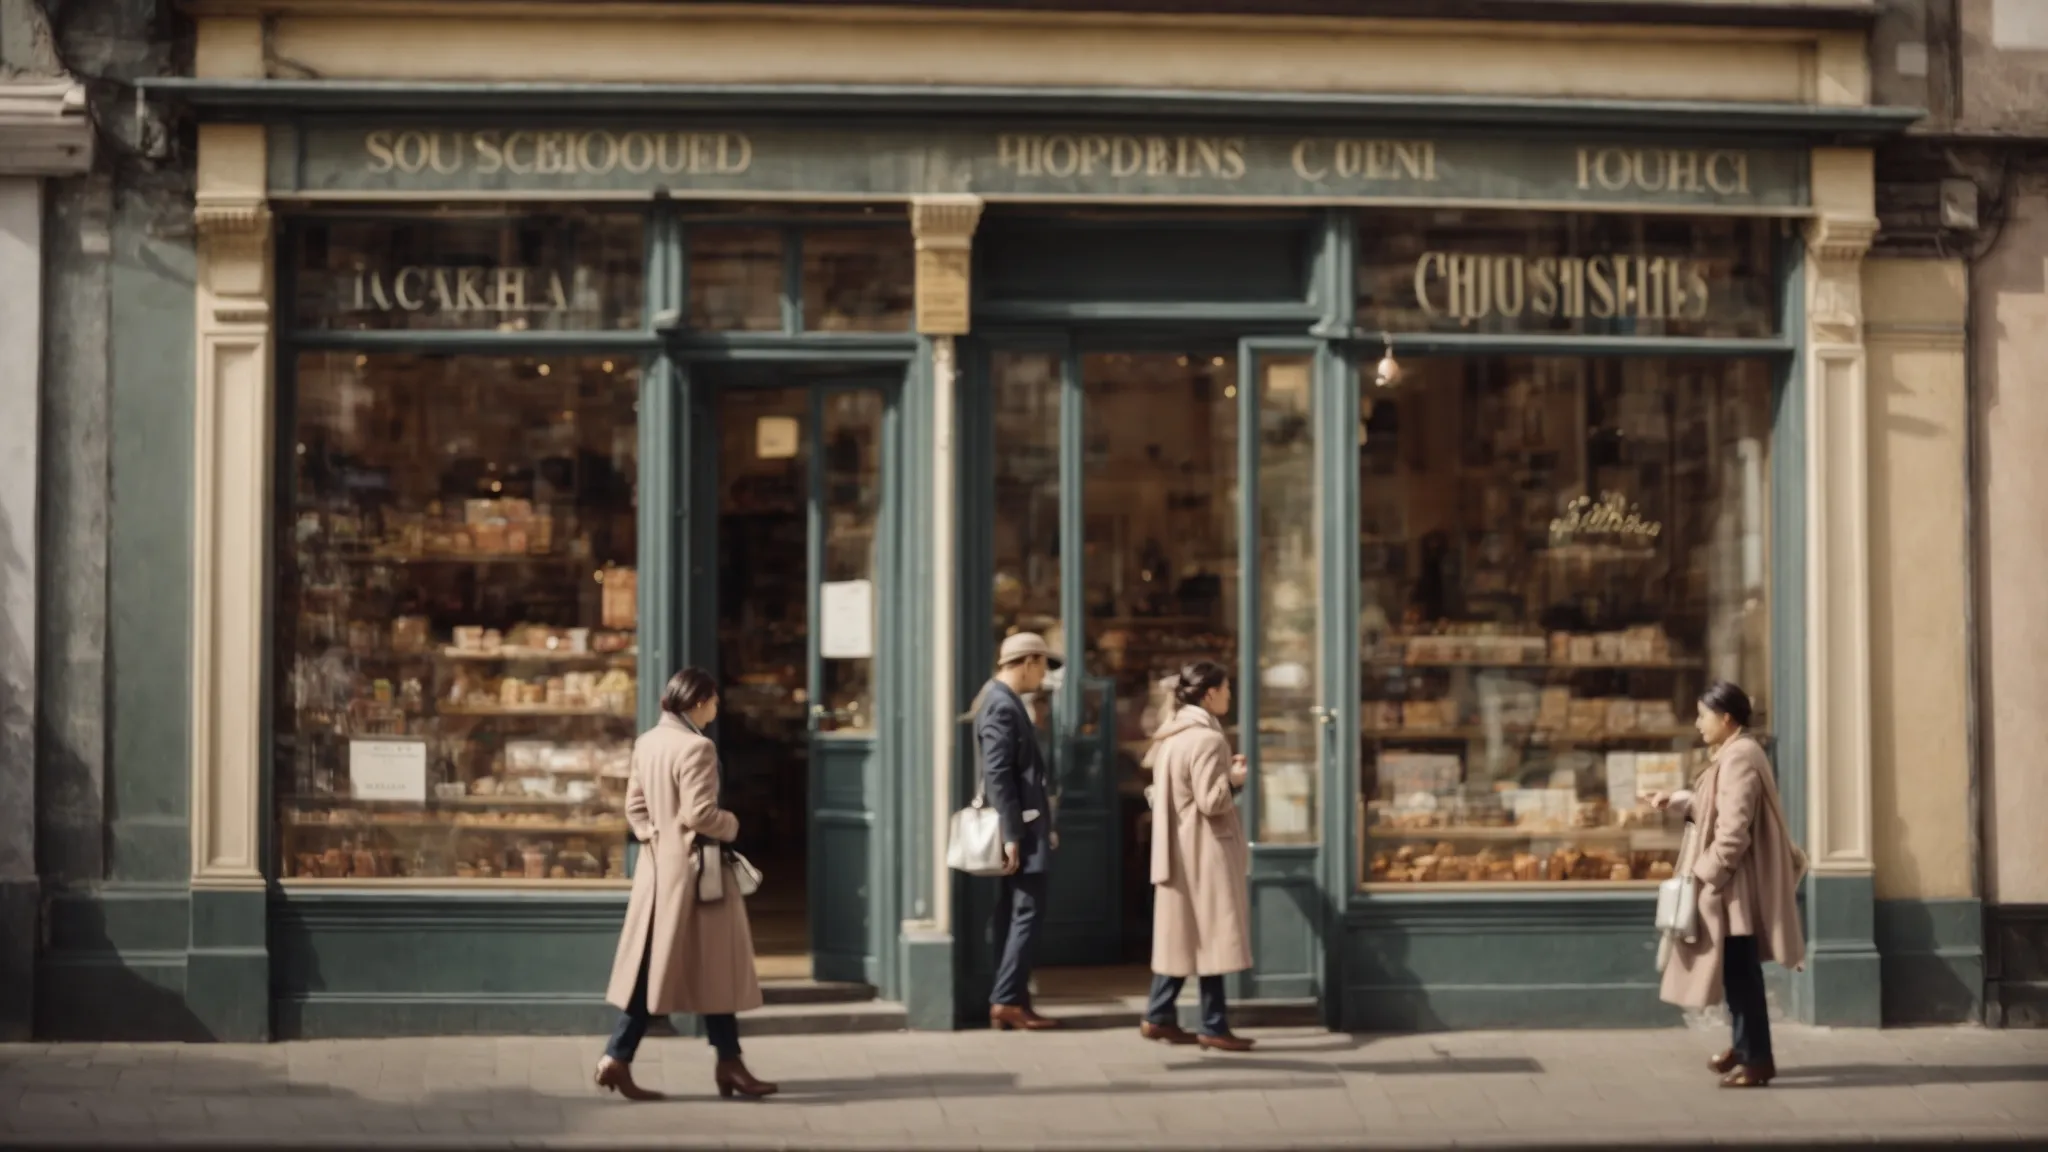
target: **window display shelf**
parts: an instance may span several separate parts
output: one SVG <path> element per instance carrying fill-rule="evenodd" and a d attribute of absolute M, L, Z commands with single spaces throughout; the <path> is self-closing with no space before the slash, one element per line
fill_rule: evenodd
<path fill-rule="evenodd" d="M 1698 734 L 1690 728 L 1576 734 L 1523 727 L 1504 726 L 1496 732 L 1483 727 L 1384 729 L 1366 727 L 1361 729 L 1365 738 L 1388 741 L 1431 741 L 1488 739 L 1497 734 L 1502 738 L 1560 747 L 1624 742 L 1635 740 L 1669 741 L 1694 738 Z"/>
<path fill-rule="evenodd" d="M 448 647 L 431 654 L 443 659 L 467 662 L 514 662 L 541 661 L 570 663 L 601 661 L 630 662 L 637 658 L 638 648 L 633 647 L 613 652 L 579 652 L 505 647 L 495 651 L 474 651 Z"/>
<path fill-rule="evenodd" d="M 473 707 L 442 704 L 434 714 L 441 717 L 473 717 L 602 718 L 631 720 L 635 718 L 635 712 L 574 707 L 525 706 L 511 707 Z"/>
<path fill-rule="evenodd" d="M 1540 840 L 1549 841 L 1626 841 L 1638 850 L 1675 850 L 1679 847 L 1680 832 L 1660 827 L 1539 828 L 1516 826 L 1450 826 L 1423 828 L 1408 828 L 1374 824 L 1366 833 L 1374 839 L 1429 842 L 1472 840 L 1519 842 Z"/>
<path fill-rule="evenodd" d="M 1544 671 L 1558 670 L 1569 671 L 1654 670 L 1690 670 L 1704 667 L 1703 660 L 1678 658 L 1650 661 L 1581 662 L 1478 660 L 1365 660 L 1364 666 L 1374 670 L 1439 669 L 1469 668 Z"/>

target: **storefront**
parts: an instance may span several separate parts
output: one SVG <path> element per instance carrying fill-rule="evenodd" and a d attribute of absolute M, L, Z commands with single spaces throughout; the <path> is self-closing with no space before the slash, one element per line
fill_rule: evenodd
<path fill-rule="evenodd" d="M 987 983 L 987 888 L 943 870 L 942 820 L 973 788 L 962 713 L 1008 631 L 1036 629 L 1072 660 L 1047 715 L 1063 832 L 1043 964 L 1096 968 L 1142 963 L 1149 951 L 1142 757 L 1162 675 L 1196 658 L 1239 670 L 1233 734 L 1253 763 L 1255 957 L 1240 998 L 1313 1004 L 1343 1030 L 1658 1021 L 1648 910 L 1677 838 L 1638 798 L 1682 779 L 1694 757 L 1690 702 L 1715 677 L 1748 686 L 1776 751 L 1794 824 L 1818 836 L 1817 935 L 1840 945 L 1787 995 L 1803 1016 L 1851 1023 L 1876 972 L 1849 865 L 1829 871 L 1826 835 L 1854 806 L 1813 805 L 1820 758 L 1866 740 L 1868 686 L 1828 657 L 1858 644 L 1855 499 L 1836 439 L 1862 421 L 1853 278 L 1869 215 L 1869 153 L 1841 143 L 1891 122 L 1868 108 L 1414 100 L 1355 101 L 1012 96 L 964 89 L 917 103 L 840 91 L 772 116 L 700 93 L 201 79 L 159 86 L 201 113 L 192 966 L 234 1014 L 276 1036 L 592 1028 L 632 861 L 621 808 L 628 749 L 674 667 L 703 663 L 723 678 L 727 796 L 771 882 L 754 907 L 764 975 L 870 985 L 922 1028 L 976 1019 Z M 260 1006 L 225 991 L 248 978 L 272 991 Z"/>

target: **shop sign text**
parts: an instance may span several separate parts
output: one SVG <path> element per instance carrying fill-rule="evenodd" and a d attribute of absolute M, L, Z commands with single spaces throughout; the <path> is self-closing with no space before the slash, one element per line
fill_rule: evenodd
<path fill-rule="evenodd" d="M 1672 257 L 1614 254 L 1556 257 L 1430 251 L 1417 258 L 1412 274 L 1416 306 L 1426 315 L 1470 322 L 1492 318 L 1635 319 L 1702 320 L 1709 315 L 1712 295 L 1707 265 L 1702 261 Z"/>
<path fill-rule="evenodd" d="M 353 274 L 346 309 L 356 313 L 431 313 L 451 317 L 475 316 L 481 318 L 511 314 L 559 314 L 600 310 L 588 273 L 579 269 L 566 281 L 561 272 L 544 268 L 410 265 L 391 270 L 360 269 Z"/>

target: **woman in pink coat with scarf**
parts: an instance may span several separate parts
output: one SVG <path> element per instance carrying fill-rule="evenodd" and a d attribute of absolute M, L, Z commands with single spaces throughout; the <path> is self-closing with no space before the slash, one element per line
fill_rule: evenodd
<path fill-rule="evenodd" d="M 1662 1000 L 1683 1007 L 1700 1009 L 1725 998 L 1732 1021 L 1732 1045 L 1708 1061 L 1726 1088 L 1762 1088 L 1776 1076 L 1762 970 L 1766 959 L 1796 971 L 1804 966 L 1805 945 L 1796 889 L 1805 865 L 1785 823 L 1771 765 L 1760 743 L 1748 730 L 1753 708 L 1744 690 L 1726 681 L 1713 684 L 1698 700 L 1696 727 L 1715 755 L 1691 791 L 1651 796 L 1654 806 L 1683 810 L 1694 827 L 1678 863 L 1679 874 L 1697 879 L 1698 934 L 1691 942 L 1669 935 L 1660 951 Z"/>

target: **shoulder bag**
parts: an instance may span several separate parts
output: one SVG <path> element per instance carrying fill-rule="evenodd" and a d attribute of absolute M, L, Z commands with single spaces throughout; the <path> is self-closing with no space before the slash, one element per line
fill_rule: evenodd
<path fill-rule="evenodd" d="M 1688 820 L 1683 833 L 1678 858 L 1679 866 L 1674 876 L 1659 884 L 1655 915 L 1655 928 L 1668 936 L 1676 937 L 1689 944 L 1696 942 L 1699 933 L 1698 900 L 1698 881 L 1690 874 L 1696 853 L 1698 825 Z"/>
<path fill-rule="evenodd" d="M 976 779 L 975 796 L 968 806 L 955 812 L 950 821 L 947 861 L 949 868 L 974 876 L 1001 876 L 1007 871 L 1000 815 L 985 803 L 985 776 L 978 735 L 974 738 Z"/>
<path fill-rule="evenodd" d="M 720 842 L 699 838 L 694 855 L 696 872 L 696 898 L 699 903 L 715 903 L 724 899 L 726 874 L 730 870 L 733 886 L 743 898 L 753 895 L 764 881 L 762 872 L 743 855 Z"/>

